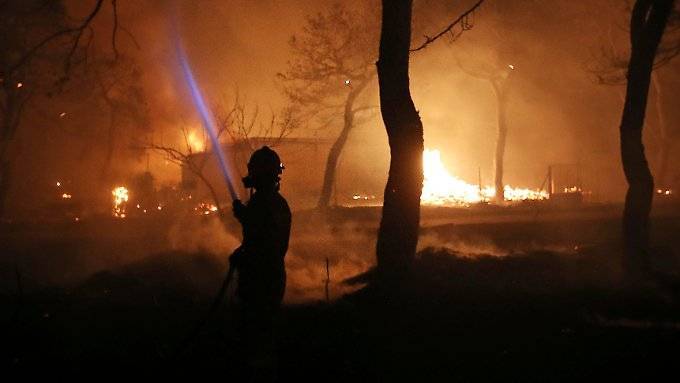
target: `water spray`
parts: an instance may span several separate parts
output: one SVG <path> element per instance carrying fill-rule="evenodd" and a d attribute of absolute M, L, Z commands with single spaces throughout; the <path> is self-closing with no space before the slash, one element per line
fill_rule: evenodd
<path fill-rule="evenodd" d="M 200 116 L 204 128 L 210 138 L 211 144 L 218 161 L 219 166 L 228 189 L 232 201 L 237 201 L 239 198 L 233 183 L 229 171 L 228 163 L 219 143 L 217 130 L 213 115 L 209 109 L 196 82 L 181 41 L 177 26 L 177 19 L 175 18 L 173 27 L 177 54 L 182 71 L 183 76 L 189 88 L 193 102 Z M 220 307 L 234 274 L 234 268 L 229 261 L 228 270 L 219 290 L 214 298 L 209 310 L 203 318 L 197 322 L 193 329 L 183 340 L 174 354 L 173 358 L 180 357 L 196 339 L 205 327 L 211 317 L 213 317 Z"/>
<path fill-rule="evenodd" d="M 216 125 L 212 112 L 210 111 L 200 90 L 196 82 L 185 52 L 178 36 L 177 40 L 177 53 L 183 76 L 189 87 L 193 102 L 201 118 L 202 123 L 205 130 L 208 134 L 214 152 L 217 158 L 220 169 L 223 176 L 232 200 L 238 200 L 239 198 L 231 177 L 229 171 L 228 163 L 219 143 Z"/>

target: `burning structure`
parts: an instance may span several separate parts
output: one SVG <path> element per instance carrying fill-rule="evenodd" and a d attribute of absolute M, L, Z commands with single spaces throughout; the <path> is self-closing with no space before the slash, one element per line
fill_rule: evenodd
<path fill-rule="evenodd" d="M 236 164 L 237 169 L 232 169 L 234 175 L 244 175 L 248 159 L 252 151 L 264 145 L 269 145 L 275 146 L 275 150 L 280 154 L 286 168 L 284 172 L 282 189 L 293 205 L 298 208 L 311 207 L 317 199 L 323 175 L 322 168 L 330 143 L 324 140 L 301 138 L 285 138 L 277 139 L 273 145 L 271 139 L 259 138 L 252 138 L 234 143 L 223 144 L 221 151 L 230 157 L 231 163 Z M 228 201 L 227 187 L 211 151 L 199 151 L 192 154 L 189 159 L 193 164 L 197 164 L 196 168 L 202 169 L 202 178 L 186 165 L 181 166 L 181 189 L 192 198 L 197 201 L 198 207 L 203 213 L 213 211 L 214 205 L 205 181 L 209 182 L 216 192 L 221 202 Z M 246 194 L 245 190 L 241 189 L 240 194 L 243 198 Z"/>

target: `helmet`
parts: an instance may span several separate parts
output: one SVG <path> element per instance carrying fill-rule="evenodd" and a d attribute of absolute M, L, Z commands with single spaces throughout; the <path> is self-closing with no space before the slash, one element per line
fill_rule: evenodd
<path fill-rule="evenodd" d="M 248 175 L 242 179 L 244 184 L 247 188 L 273 183 L 277 185 L 280 180 L 279 176 L 284 168 L 279 156 L 276 152 L 267 146 L 263 146 L 263 147 L 255 151 L 252 155 L 248 163 Z"/>

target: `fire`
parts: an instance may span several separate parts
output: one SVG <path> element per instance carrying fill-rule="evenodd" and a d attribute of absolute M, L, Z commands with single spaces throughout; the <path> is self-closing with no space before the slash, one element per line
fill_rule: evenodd
<path fill-rule="evenodd" d="M 495 188 L 490 186 L 472 185 L 450 174 L 441 161 L 441 155 L 439 150 L 424 149 L 423 158 L 424 181 L 421 198 L 422 203 L 428 205 L 464 205 L 482 202 L 489 202 L 495 195 Z M 547 192 L 543 190 L 536 190 L 517 188 L 513 188 L 507 185 L 504 188 L 505 199 L 509 201 L 548 199 L 549 196 Z"/>
<path fill-rule="evenodd" d="M 218 211 L 218 207 L 216 205 L 209 203 L 202 202 L 198 204 L 199 205 L 193 209 L 200 214 L 205 215 L 209 215 Z"/>
<path fill-rule="evenodd" d="M 201 152 L 205 149 L 205 145 L 204 140 L 203 140 L 193 131 L 192 131 L 187 134 L 187 143 L 192 151 L 195 152 Z"/>
<path fill-rule="evenodd" d="M 129 192 L 127 188 L 123 186 L 120 186 L 113 189 L 112 193 L 113 197 L 113 216 L 119 218 L 126 218 L 126 213 L 127 203 L 129 199 Z"/>

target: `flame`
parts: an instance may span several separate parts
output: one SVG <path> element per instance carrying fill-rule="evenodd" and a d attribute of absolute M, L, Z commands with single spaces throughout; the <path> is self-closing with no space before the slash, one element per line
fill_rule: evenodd
<path fill-rule="evenodd" d="M 67 193 L 63 193 L 61 197 L 63 199 L 71 199 L 72 197 L 72 195 Z"/>
<path fill-rule="evenodd" d="M 200 202 L 198 206 L 194 208 L 194 211 L 198 212 L 200 214 L 205 215 L 209 215 L 218 211 L 218 207 L 211 203 Z"/>
<path fill-rule="evenodd" d="M 441 161 L 441 155 L 439 150 L 424 149 L 423 158 L 424 181 L 421 198 L 421 202 L 426 205 L 465 205 L 489 201 L 494 197 L 496 192 L 494 187 L 469 184 L 455 176 L 450 174 Z M 505 200 L 513 201 L 547 199 L 549 195 L 546 191 L 517 188 L 506 185 L 504 189 Z"/>
<path fill-rule="evenodd" d="M 205 147 L 205 145 L 204 140 L 200 137 L 193 131 L 192 131 L 188 133 L 187 138 L 187 142 L 190 148 L 193 152 L 200 152 L 204 151 Z"/>
<path fill-rule="evenodd" d="M 126 213 L 127 203 L 129 199 L 129 193 L 128 189 L 124 186 L 119 186 L 114 188 L 112 192 L 113 198 L 113 216 L 119 218 L 126 218 Z"/>

